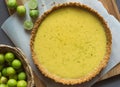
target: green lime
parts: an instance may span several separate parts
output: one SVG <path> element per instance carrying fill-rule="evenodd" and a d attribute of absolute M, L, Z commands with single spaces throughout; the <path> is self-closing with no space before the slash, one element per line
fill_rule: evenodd
<path fill-rule="evenodd" d="M 7 68 L 3 68 L 2 70 L 2 74 L 3 76 L 7 76 Z"/>
<path fill-rule="evenodd" d="M 5 61 L 4 54 L 0 54 L 0 64 L 3 64 Z"/>
<path fill-rule="evenodd" d="M 7 83 L 8 87 L 16 87 L 17 85 L 17 81 L 14 79 L 9 79 Z M 21 85 L 21 87 L 22 87 L 22 86 Z"/>
<path fill-rule="evenodd" d="M 17 1 L 15 0 L 7 0 L 7 4 L 8 8 L 13 9 L 15 9 L 17 6 Z"/>
<path fill-rule="evenodd" d="M 12 62 L 12 67 L 16 69 L 20 69 L 22 65 L 21 61 L 17 59 L 14 59 Z"/>
<path fill-rule="evenodd" d="M 29 8 L 32 9 L 36 9 L 38 7 L 38 3 L 37 0 L 29 0 L 28 5 Z"/>
<path fill-rule="evenodd" d="M 13 61 L 15 57 L 13 53 L 11 52 L 7 52 L 5 55 L 5 60 L 8 62 L 12 62 Z"/>
<path fill-rule="evenodd" d="M 25 80 L 21 80 L 17 82 L 17 87 L 27 87 L 27 82 Z"/>
<path fill-rule="evenodd" d="M 16 74 L 16 72 L 14 68 L 12 67 L 7 67 L 6 72 L 7 72 L 7 76 L 14 75 Z"/>
<path fill-rule="evenodd" d="M 0 71 L 3 69 L 4 65 L 0 65 Z"/>
<path fill-rule="evenodd" d="M 39 11 L 37 10 L 30 10 L 30 13 L 29 13 L 32 18 L 37 18 L 39 15 Z"/>
<path fill-rule="evenodd" d="M 25 6 L 21 5 L 17 7 L 17 11 L 18 15 L 23 16 L 26 14 L 26 10 Z"/>
<path fill-rule="evenodd" d="M 0 87 L 9 87 L 5 84 L 0 84 Z"/>
<path fill-rule="evenodd" d="M 20 72 L 18 75 L 18 80 L 26 80 L 26 76 L 27 77 L 25 72 Z"/>
<path fill-rule="evenodd" d="M 4 84 L 8 82 L 7 81 L 8 79 L 4 76 L 3 76 L 0 78 L 0 82 Z"/>
<path fill-rule="evenodd" d="M 11 75 L 10 74 L 9 79 L 13 79 L 17 80 L 18 76 L 16 73 L 15 75 Z"/>
<path fill-rule="evenodd" d="M 24 23 L 24 28 L 27 30 L 31 30 L 33 27 L 33 22 L 29 20 L 26 20 Z"/>

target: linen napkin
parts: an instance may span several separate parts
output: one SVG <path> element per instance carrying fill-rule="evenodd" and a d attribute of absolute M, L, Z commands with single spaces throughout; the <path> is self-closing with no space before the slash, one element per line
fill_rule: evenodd
<path fill-rule="evenodd" d="M 27 19 L 30 20 L 29 14 L 28 3 L 25 4 L 25 5 L 27 9 L 27 13 L 25 18 L 20 18 L 16 13 L 11 16 L 6 20 L 2 26 L 3 31 L 4 31 L 15 45 L 17 47 L 21 48 L 23 52 L 24 52 L 27 57 L 28 61 L 29 61 L 32 68 L 36 73 L 39 77 L 39 78 L 43 80 L 47 86 L 48 87 L 89 87 L 95 83 L 99 78 L 105 74 L 110 70 L 116 65 L 120 62 L 120 39 L 119 41 L 120 35 L 120 24 L 112 15 L 108 14 L 108 13 L 104 7 L 103 7 L 102 3 L 97 0 L 38 0 L 38 8 L 40 12 L 40 16 L 46 11 L 55 5 L 60 3 L 71 2 L 79 2 L 87 5 L 95 10 L 105 19 L 107 23 L 110 28 L 112 35 L 112 51 L 109 62 L 106 68 L 97 76 L 92 80 L 86 83 L 79 85 L 71 86 L 67 86 L 60 84 L 56 83 L 53 81 L 44 77 L 37 69 L 33 62 L 32 58 L 31 57 L 30 46 L 29 48 L 30 40 L 30 31 L 28 31 L 24 30 L 23 25 L 23 21 Z"/>

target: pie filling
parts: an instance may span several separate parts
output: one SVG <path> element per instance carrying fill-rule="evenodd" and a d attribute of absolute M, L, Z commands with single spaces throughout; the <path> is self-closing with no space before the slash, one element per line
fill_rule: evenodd
<path fill-rule="evenodd" d="M 83 77 L 92 72 L 98 67 L 100 63 L 103 59 L 105 55 L 106 51 L 106 36 L 103 25 L 102 24 L 98 18 L 88 11 L 87 10 L 74 7 L 63 7 L 52 12 L 43 20 L 39 27 L 38 31 L 37 31 L 34 43 L 34 50 L 38 59 L 39 63 L 49 72 L 61 78 L 69 78 L 74 79 Z"/>

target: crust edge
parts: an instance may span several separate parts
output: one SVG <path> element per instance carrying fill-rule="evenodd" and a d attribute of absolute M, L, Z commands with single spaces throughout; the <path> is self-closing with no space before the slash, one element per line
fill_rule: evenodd
<path fill-rule="evenodd" d="M 35 23 L 35 26 L 34 26 L 32 31 L 30 40 L 30 44 L 32 55 L 33 60 L 38 69 L 47 77 L 52 79 L 56 82 L 68 85 L 72 85 L 79 84 L 89 81 L 101 72 L 102 69 L 105 68 L 109 60 L 111 51 L 112 40 L 112 36 L 108 26 L 106 22 L 105 21 L 102 16 L 101 16 L 94 10 L 87 6 L 83 4 L 70 2 L 71 3 L 58 4 L 60 5 L 55 6 L 51 9 L 46 12 L 40 17 L 38 19 Z M 35 35 L 41 22 L 43 21 L 45 17 L 53 11 L 62 7 L 66 7 L 64 6 L 73 6 L 83 8 L 91 12 L 97 16 L 103 24 L 103 25 L 105 28 L 106 35 L 107 39 L 107 43 L 106 52 L 104 59 L 103 59 L 98 67 L 95 68 L 97 69 L 93 70 L 95 71 L 86 76 L 82 78 L 78 79 L 67 79 L 61 78 L 48 72 L 42 65 L 37 63 L 38 61 L 38 60 L 34 51 L 34 41 Z"/>

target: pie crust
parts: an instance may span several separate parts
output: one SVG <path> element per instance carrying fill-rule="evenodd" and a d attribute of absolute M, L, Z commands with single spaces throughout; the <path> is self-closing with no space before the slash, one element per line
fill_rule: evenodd
<path fill-rule="evenodd" d="M 99 15 L 96 11 L 87 6 L 83 4 L 77 3 L 73 3 L 69 2 L 71 3 L 58 4 L 60 5 L 55 6 L 51 9 L 46 12 L 40 17 L 39 17 L 35 23 L 34 27 L 31 34 L 30 47 L 31 47 L 32 57 L 34 62 L 37 67 L 42 73 L 43 74 L 47 77 L 51 78 L 52 79 L 56 82 L 63 83 L 61 84 L 71 85 L 84 83 L 91 80 L 93 78 L 100 73 L 103 68 L 105 68 L 105 67 L 107 64 L 108 63 L 111 51 L 111 47 L 112 41 L 111 33 L 108 26 L 107 25 L 107 24 L 103 18 L 103 17 Z M 61 78 L 47 71 L 39 62 L 34 49 L 34 42 L 38 28 L 42 22 L 47 16 L 49 14 L 53 11 L 63 7 L 67 7 L 65 6 L 77 7 L 82 8 L 93 13 L 93 14 L 99 18 L 102 23 L 104 27 L 107 40 L 106 45 L 106 52 L 105 56 L 101 62 L 98 68 L 97 66 L 94 70 L 94 72 L 90 73 L 84 77 L 77 79 L 67 79 Z"/>

